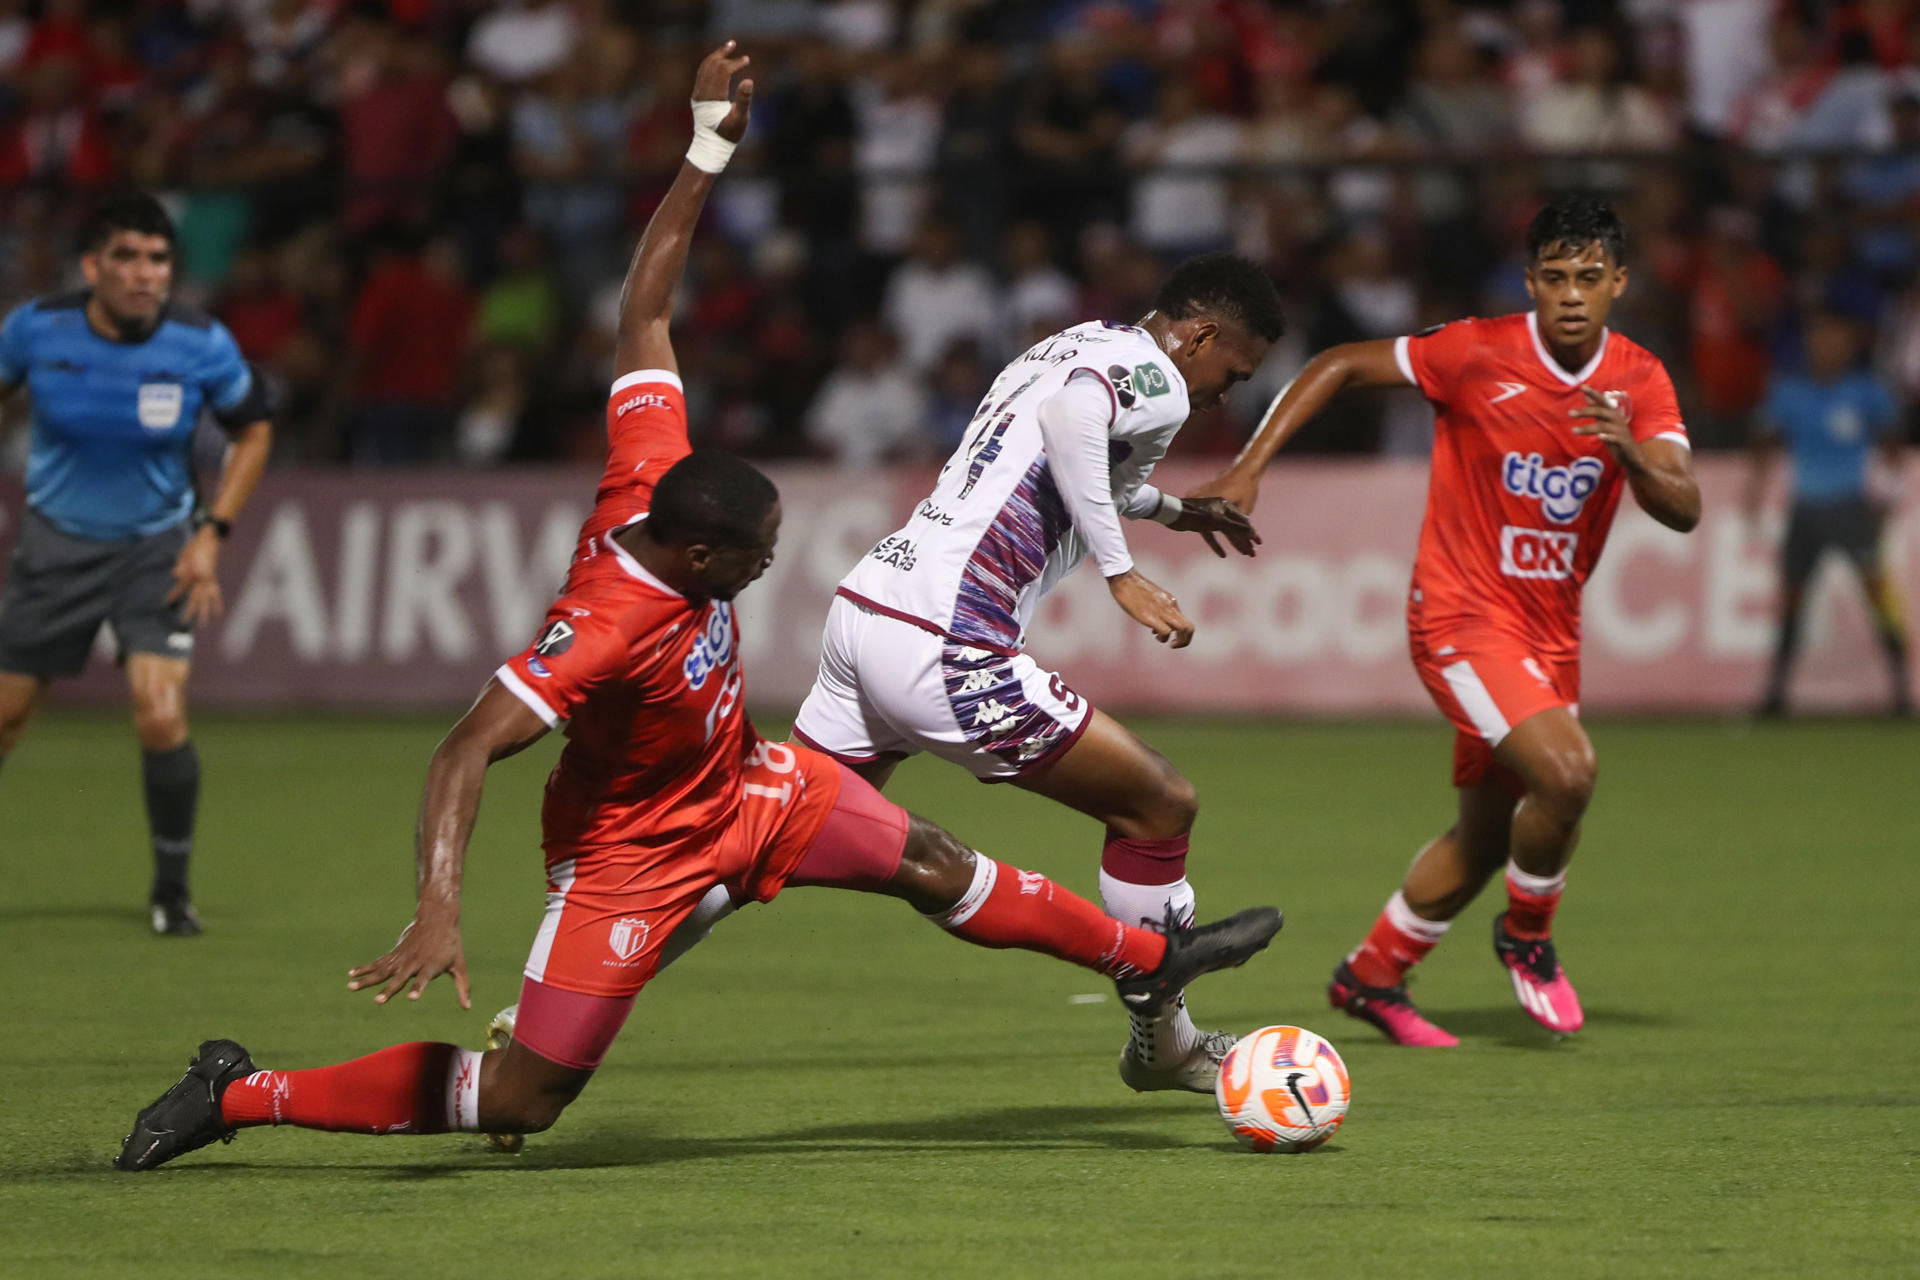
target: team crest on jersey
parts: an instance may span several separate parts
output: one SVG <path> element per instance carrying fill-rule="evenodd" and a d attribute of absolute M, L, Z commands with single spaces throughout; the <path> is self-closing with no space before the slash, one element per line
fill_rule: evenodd
<path fill-rule="evenodd" d="M 1539 453 L 1521 454 L 1509 451 L 1502 460 L 1502 483 L 1514 495 L 1539 501 L 1543 513 L 1555 523 L 1568 524 L 1579 516 L 1588 498 L 1595 492 L 1604 473 L 1604 464 L 1598 458 L 1582 457 L 1564 466 L 1547 466 Z"/>
<path fill-rule="evenodd" d="M 139 386 L 137 396 L 137 415 L 140 425 L 148 430 L 163 431 L 171 429 L 178 424 L 184 408 L 184 387 L 173 383 L 145 383 Z"/>
<path fill-rule="evenodd" d="M 572 624 L 564 619 L 556 619 L 544 631 L 535 646 L 535 652 L 542 657 L 556 657 L 568 651 L 574 642 L 577 633 Z"/>
<path fill-rule="evenodd" d="M 712 672 L 727 665 L 734 655 L 734 631 L 730 604 L 715 603 L 704 630 L 683 662 L 683 670 L 689 687 L 696 690 L 702 688 Z"/>
<path fill-rule="evenodd" d="M 1124 409 L 1132 407 L 1137 398 L 1134 389 L 1132 372 L 1123 366 L 1116 364 L 1108 367 L 1107 374 L 1120 407 Z"/>

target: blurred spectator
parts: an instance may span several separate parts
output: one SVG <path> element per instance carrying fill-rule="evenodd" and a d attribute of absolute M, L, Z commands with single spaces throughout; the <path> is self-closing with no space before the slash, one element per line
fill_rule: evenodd
<path fill-rule="evenodd" d="M 1629 80 L 1620 44 L 1609 31 L 1594 25 L 1576 32 L 1570 44 L 1568 79 L 1544 90 L 1522 115 L 1522 132 L 1529 144 L 1541 152 L 1561 154 L 1582 151 L 1647 151 L 1671 145 L 1676 133 L 1647 90 Z"/>
<path fill-rule="evenodd" d="M 1236 162 L 1244 151 L 1240 126 L 1230 118 L 1203 112 L 1193 83 L 1174 77 L 1161 87 L 1154 116 L 1131 127 L 1122 139 L 1123 154 L 1136 175 L 1132 185 L 1131 224 L 1136 240 L 1172 258 L 1224 248 L 1229 234 L 1229 195 L 1231 176 L 1207 171 Z"/>
<path fill-rule="evenodd" d="M 982 266 L 961 259 L 958 237 L 951 225 L 936 217 L 924 221 L 916 238 L 913 254 L 893 273 L 886 291 L 883 313 L 891 329 L 900 336 L 907 364 L 920 371 L 929 370 L 952 342 L 971 338 L 984 349 L 996 345 L 995 324 L 999 310 L 992 277 Z"/>
<path fill-rule="evenodd" d="M 440 236 L 418 253 L 390 253 L 375 267 L 354 306 L 350 325 L 346 379 L 358 403 L 349 431 L 349 456 L 355 462 L 373 464 L 419 463 L 443 452 L 456 406 L 463 362 L 475 313 L 475 301 L 462 280 L 457 249 L 450 239 Z"/>
<path fill-rule="evenodd" d="M 1863 265 L 1885 280 L 1908 277 L 1920 266 L 1920 240 L 1916 239 L 1914 215 L 1920 208 L 1920 86 L 1910 81 L 1897 87 L 1888 104 L 1891 146 L 1886 153 L 1860 161 L 1849 167 L 1845 179 L 1846 193 L 1856 205 L 1856 218 L 1860 228 L 1854 246 Z"/>
<path fill-rule="evenodd" d="M 873 74 L 856 84 L 854 102 L 857 126 L 855 165 L 862 178 L 860 245 L 866 252 L 892 257 L 905 252 L 925 209 L 927 192 L 925 176 L 931 169 L 941 140 L 941 109 L 924 67 L 909 57 L 893 56 L 879 63 Z"/>
<path fill-rule="evenodd" d="M 935 368 L 931 381 L 927 413 L 927 442 L 936 456 L 948 456 L 959 446 L 994 377 L 976 344 L 963 340 L 949 347 Z"/>
<path fill-rule="evenodd" d="M 1033 220 L 1016 224 L 1008 231 L 1002 256 L 1006 278 L 1000 329 L 1001 349 L 994 354 L 1000 359 L 1009 359 L 1045 336 L 1082 321 L 1081 305 L 1074 283 L 1053 261 L 1050 242 L 1044 225 Z"/>
<path fill-rule="evenodd" d="M 625 49 L 603 46 L 584 52 L 575 62 L 543 77 L 538 87 L 524 91 L 513 111 L 511 125 L 516 168 L 525 183 L 526 218 L 555 246 L 565 246 L 558 267 L 570 298 L 584 298 L 620 265 L 623 199 L 618 180 L 631 126 L 631 102 L 620 87 L 630 63 Z"/>
<path fill-rule="evenodd" d="M 460 412 L 454 431 L 454 458 L 468 465 L 490 464 L 505 460 L 522 428 L 528 401 L 527 357 L 524 351 L 502 345 L 485 348 L 478 362 L 475 393 Z"/>
<path fill-rule="evenodd" d="M 940 206 L 959 229 L 969 257 L 983 258 L 992 252 L 1006 211 L 1008 182 L 1007 163 L 1012 149 L 1013 106 L 1002 53 L 991 44 L 979 43 L 962 47 L 949 62 L 950 84 L 938 148 Z"/>
<path fill-rule="evenodd" d="M 103 186 L 112 176 L 112 158 L 107 133 L 82 93 L 81 64 L 76 55 L 66 51 L 38 54 L 30 40 L 26 67 L 21 76 L 25 112 L 0 136 L 0 184 L 12 186 L 35 182 L 53 182 L 80 188 Z"/>
<path fill-rule="evenodd" d="M 1776 7 L 1768 0 L 1691 0 L 1673 7 L 1682 29 L 1685 53 L 1689 124 L 1704 135 L 1718 137 L 1730 131 L 1739 102 L 1770 72 L 1769 24 Z"/>
<path fill-rule="evenodd" d="M 1021 214 L 1046 220 L 1057 239 L 1069 238 L 1089 222 L 1117 221 L 1122 205 L 1117 147 L 1126 122 L 1122 103 L 1104 81 L 1097 48 L 1089 35 L 1069 32 L 1049 44 L 1042 73 L 1031 78 L 1016 118 L 1013 140 L 1021 184 Z"/>
<path fill-rule="evenodd" d="M 571 8 L 557 0 L 504 0 L 473 25 L 466 52 L 470 63 L 498 80 L 511 84 L 530 82 L 562 70 L 575 50 L 576 22 Z"/>
<path fill-rule="evenodd" d="M 919 380 L 898 357 L 898 344 L 884 327 L 868 320 L 851 325 L 842 341 L 840 363 L 826 379 L 806 415 L 807 441 L 842 467 L 867 467 L 883 462 L 922 457 L 929 451 L 923 428 L 926 406 Z"/>
<path fill-rule="evenodd" d="M 350 36 L 341 71 L 341 106 L 344 176 L 351 194 L 344 213 L 348 229 L 360 234 L 384 223 L 413 224 L 424 221 L 432 206 L 433 182 L 451 156 L 460 131 L 447 103 L 447 85 L 438 51 L 422 38 L 404 35 L 382 23 L 363 22 Z"/>
<path fill-rule="evenodd" d="M 1707 232 L 1691 274 L 1692 368 L 1697 383 L 1699 412 L 1690 421 L 1690 432 L 1699 440 L 1722 446 L 1737 442 L 1748 416 L 1756 405 L 1770 369 L 1766 338 L 1779 316 L 1785 288 L 1784 274 L 1759 244 L 1757 221 L 1746 210 L 1722 207 L 1709 216 Z"/>
<path fill-rule="evenodd" d="M 561 321 L 560 298 L 545 268 L 542 244 L 531 228 L 522 226 L 511 229 L 501 240 L 497 256 L 498 275 L 479 297 L 476 336 L 493 347 L 511 349 L 536 360 L 545 356 L 557 340 Z"/>

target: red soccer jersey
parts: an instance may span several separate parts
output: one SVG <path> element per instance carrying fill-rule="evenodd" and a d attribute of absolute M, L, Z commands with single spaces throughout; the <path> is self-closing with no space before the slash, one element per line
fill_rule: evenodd
<path fill-rule="evenodd" d="M 564 724 L 568 742 L 548 782 L 542 820 L 549 863 L 570 858 L 584 847 L 629 843 L 653 851 L 708 838 L 723 829 L 739 802 L 742 770 L 758 738 L 743 710 L 737 626 L 730 603 L 689 601 L 651 575 L 610 535 L 643 517 L 660 476 L 689 451 L 683 394 L 677 376 L 645 370 L 617 381 L 609 405 L 609 461 L 567 580 L 536 642 L 499 668 L 495 677 L 552 727 Z"/>
<path fill-rule="evenodd" d="M 1572 433 L 1581 422 L 1568 413 L 1584 405 L 1583 386 L 1625 397 L 1635 439 L 1687 440 L 1671 381 L 1660 360 L 1619 334 L 1608 332 L 1587 368 L 1569 373 L 1551 358 L 1531 312 L 1490 319 L 1462 320 L 1397 342 L 1395 352 L 1403 374 L 1422 390 L 1438 411 L 1429 492 L 1410 596 L 1410 618 L 1417 626 L 1490 625 L 1528 643 L 1544 660 L 1561 661 L 1578 657 L 1581 590 L 1600 555 L 1621 495 L 1625 473 L 1604 442 Z"/>

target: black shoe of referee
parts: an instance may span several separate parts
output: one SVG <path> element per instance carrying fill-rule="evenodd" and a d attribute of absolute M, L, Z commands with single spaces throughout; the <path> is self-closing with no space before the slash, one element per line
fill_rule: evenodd
<path fill-rule="evenodd" d="M 150 918 L 153 931 L 160 936 L 186 937 L 197 936 L 202 933 L 201 921 L 185 893 L 154 896 L 150 902 Z"/>

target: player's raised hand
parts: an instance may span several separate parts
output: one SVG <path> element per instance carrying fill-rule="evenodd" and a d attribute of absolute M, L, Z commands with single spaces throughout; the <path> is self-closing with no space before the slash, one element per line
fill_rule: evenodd
<path fill-rule="evenodd" d="M 209 528 L 195 534 L 181 551 L 172 570 L 173 584 L 166 598 L 168 605 L 181 604 L 181 615 L 190 626 L 213 621 L 223 610 L 223 599 L 216 574 L 219 543 Z"/>
<path fill-rule="evenodd" d="M 1192 639 L 1196 627 L 1180 610 L 1175 597 L 1134 570 L 1108 578 L 1109 589 L 1115 600 L 1129 616 L 1153 631 L 1156 639 L 1177 649 L 1188 646 Z"/>
<path fill-rule="evenodd" d="M 1262 540 L 1244 512 L 1229 500 L 1221 497 L 1182 498 L 1183 509 L 1180 517 L 1167 526 L 1177 531 L 1200 533 L 1217 557 L 1225 558 L 1227 554 L 1215 536 L 1224 537 L 1240 555 L 1251 557 Z"/>
<path fill-rule="evenodd" d="M 403 932 L 393 948 L 376 961 L 350 970 L 349 991 L 357 991 L 376 986 L 380 987 L 374 1002 L 382 1005 L 406 988 L 409 1000 L 418 1000 L 430 982 L 441 974 L 452 974 L 461 1009 L 471 1009 L 470 988 L 464 962 L 463 946 L 457 922 L 434 917 L 423 919 L 418 914 Z"/>
<path fill-rule="evenodd" d="M 1574 434 L 1599 438 L 1609 445 L 1617 455 L 1624 459 L 1632 454 L 1637 447 L 1631 428 L 1630 412 L 1623 397 L 1611 392 L 1601 393 L 1588 385 L 1581 388 L 1586 401 L 1584 405 L 1568 412 L 1569 417 L 1587 420 L 1586 424 L 1574 427 Z"/>
<path fill-rule="evenodd" d="M 1248 516 L 1254 511 L 1258 498 L 1258 481 L 1256 476 L 1247 476 L 1236 470 L 1230 469 L 1216 478 L 1197 487 L 1182 496 L 1182 501 L 1189 503 L 1211 498 L 1221 498 Z"/>
<path fill-rule="evenodd" d="M 719 135 L 728 142 L 737 143 L 743 138 L 749 121 L 754 85 L 752 79 L 742 80 L 736 88 L 732 83 L 734 76 L 748 65 L 750 60 L 747 55 L 735 53 L 737 42 L 729 40 L 702 60 L 696 72 L 692 96 L 695 103 L 732 101 L 731 110 L 714 126 Z"/>

